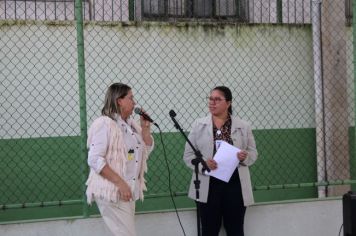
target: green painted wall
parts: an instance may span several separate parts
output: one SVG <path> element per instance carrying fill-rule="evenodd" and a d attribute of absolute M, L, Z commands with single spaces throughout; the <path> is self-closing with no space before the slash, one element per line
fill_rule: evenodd
<path fill-rule="evenodd" d="M 353 127 L 349 129 L 349 148 L 350 166 L 350 176 L 352 180 L 355 180 L 356 178 L 356 163 L 355 146 L 355 128 Z M 351 185 L 352 191 L 356 191 L 356 184 L 352 184 L 354 185 Z"/>
<path fill-rule="evenodd" d="M 54 201 L 64 201 L 62 206 L 29 207 L 17 209 L 6 209 L 0 210 L 0 222 L 16 220 L 74 216 L 82 215 L 82 205 L 77 202 L 71 203 L 70 200 L 80 200 L 82 195 L 81 190 L 81 163 L 79 151 L 79 137 L 59 137 L 55 138 L 44 138 L 0 140 L 0 156 L 2 163 L 0 170 L 0 179 L 3 184 L 0 185 L 0 203 L 8 205 L 15 204 L 43 202 L 54 202 L 53 205 L 60 205 Z M 316 170 L 315 129 L 289 129 L 287 130 L 255 130 L 254 133 L 259 153 L 259 159 L 251 169 L 253 185 L 260 186 L 293 183 L 311 183 L 316 182 Z M 148 189 L 145 201 L 137 203 L 137 211 L 152 211 L 172 209 L 173 205 L 169 196 L 168 179 L 168 172 L 159 135 L 155 134 L 156 147 L 149 160 L 149 171 L 147 175 Z M 171 186 L 178 208 L 187 208 L 194 207 L 194 202 L 186 197 L 186 193 L 192 172 L 183 164 L 182 156 L 185 141 L 179 133 L 163 133 L 162 138 L 166 148 L 167 160 L 171 174 Z M 259 202 L 317 197 L 316 188 L 277 189 L 259 190 L 254 192 L 256 201 Z M 98 214 L 97 210 L 95 206 L 89 208 L 91 214 Z"/>
<path fill-rule="evenodd" d="M 81 193 L 80 166 L 81 162 L 79 154 L 79 137 L 54 137 L 52 138 L 16 139 L 0 140 L 0 157 L 2 164 L 0 168 L 0 179 L 2 183 L 0 186 L 0 204 L 6 204 L 23 203 L 75 199 L 81 198 Z"/>

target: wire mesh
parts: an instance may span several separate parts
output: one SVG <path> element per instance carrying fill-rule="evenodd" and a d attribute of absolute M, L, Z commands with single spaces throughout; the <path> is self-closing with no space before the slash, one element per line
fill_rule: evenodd
<path fill-rule="evenodd" d="M 354 73 L 352 37 L 350 22 L 351 2 L 289 0 L 197 1 L 192 6 L 192 1 L 141 1 L 83 1 L 84 31 L 87 125 L 99 116 L 107 87 L 115 81 L 129 84 L 139 105 L 145 108 L 162 129 L 170 166 L 173 192 L 186 194 L 191 173 L 182 160 L 184 140 L 175 129 L 168 115 L 169 110 L 174 109 L 184 130 L 188 132 L 194 120 L 208 114 L 206 97 L 214 86 L 227 85 L 233 92 L 233 106 L 234 114 L 250 122 L 254 130 L 259 156 L 257 163 L 251 167 L 254 189 L 266 189 L 310 186 L 312 190 L 303 197 L 342 195 L 349 187 L 348 180 L 355 180 L 354 131 Z M 0 205 L 18 204 L 82 199 L 82 161 L 80 157 L 80 112 L 74 3 L 70 1 L 7 1 L 0 2 L 0 151 L 1 166 L 0 171 Z M 168 174 L 157 130 L 153 129 L 156 147 L 149 161 L 147 196 L 168 195 Z M 127 22 L 134 12 L 136 22 Z M 341 184 L 336 187 L 329 184 Z"/>

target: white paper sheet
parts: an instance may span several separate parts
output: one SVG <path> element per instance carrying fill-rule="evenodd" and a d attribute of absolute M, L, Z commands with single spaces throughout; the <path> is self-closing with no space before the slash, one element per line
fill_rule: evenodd
<path fill-rule="evenodd" d="M 237 157 L 237 153 L 240 152 L 240 149 L 224 141 L 218 140 L 217 141 L 217 146 L 219 147 L 214 157 L 214 159 L 217 163 L 217 169 L 213 170 L 209 172 L 205 171 L 205 174 L 208 175 L 212 176 L 221 180 L 225 182 L 228 182 L 239 163 L 239 161 Z"/>

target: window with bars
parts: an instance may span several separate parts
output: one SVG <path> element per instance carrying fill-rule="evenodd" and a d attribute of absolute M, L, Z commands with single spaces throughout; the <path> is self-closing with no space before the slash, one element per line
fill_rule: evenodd
<path fill-rule="evenodd" d="M 187 19 L 220 20 L 224 20 L 253 23 L 274 23 L 297 24 L 311 24 L 312 9 L 310 0 L 82 0 L 83 4 L 83 20 L 102 21 L 158 20 Z M 74 20 L 75 0 L 0 0 L 0 19 L 48 20 Z M 345 7 L 344 11 L 345 17 L 346 24 L 350 26 L 352 22 L 352 0 L 345 0 Z"/>
<path fill-rule="evenodd" d="M 0 19 L 43 20 L 75 20 L 75 0 L 0 0 Z M 129 18 L 129 10 L 128 2 L 133 0 L 82 0 L 83 14 L 84 20 L 103 21 L 127 21 Z"/>
<path fill-rule="evenodd" d="M 312 1 L 308 0 L 134 0 L 142 5 L 140 16 L 142 16 L 144 20 L 166 20 L 184 18 L 198 18 L 217 20 L 226 19 L 234 21 L 253 23 L 275 23 L 298 24 L 310 24 L 312 15 Z M 352 21 L 352 0 L 345 0 L 345 18 L 347 25 L 351 25 Z"/>
<path fill-rule="evenodd" d="M 233 18 L 239 21 L 248 21 L 248 0 L 146 0 L 142 2 L 142 6 L 143 17 L 147 19 L 158 18 L 211 18 L 209 19 Z"/>

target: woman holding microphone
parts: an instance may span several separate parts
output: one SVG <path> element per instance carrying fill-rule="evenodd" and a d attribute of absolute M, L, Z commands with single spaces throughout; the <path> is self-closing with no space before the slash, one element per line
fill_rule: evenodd
<path fill-rule="evenodd" d="M 135 216 L 135 201 L 139 199 L 143 200 L 143 191 L 146 190 L 144 174 L 147 170 L 147 161 L 149 153 L 153 150 L 154 143 L 150 129 L 150 122 L 140 116 L 140 124 L 136 123 L 131 117 L 133 111 L 136 104 L 134 98 L 132 90 L 128 85 L 120 83 L 114 83 L 108 89 L 106 93 L 104 106 L 101 111 L 102 115 L 93 122 L 88 133 L 88 163 L 90 167 L 90 173 L 87 182 L 87 189 L 86 191 L 88 203 L 96 202 L 104 221 L 112 233 L 116 236 L 136 236 L 134 216 Z"/>

